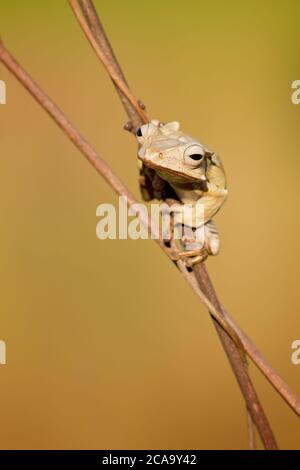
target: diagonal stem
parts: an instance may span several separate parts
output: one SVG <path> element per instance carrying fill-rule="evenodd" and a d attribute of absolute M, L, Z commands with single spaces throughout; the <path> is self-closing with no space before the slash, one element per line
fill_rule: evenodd
<path fill-rule="evenodd" d="M 109 41 L 93 4 L 92 0 L 79 0 L 80 5 L 90 27 L 90 31 L 89 36 L 93 35 L 95 40 L 98 44 L 99 48 L 108 56 L 109 61 L 115 65 L 116 70 L 118 70 L 120 79 L 123 79 L 126 84 L 126 81 L 124 75 L 118 62 L 113 52 Z M 239 363 L 234 359 L 227 347 L 226 341 L 221 341 L 227 353 L 231 358 L 231 364 L 235 372 L 235 375 L 242 373 L 242 369 L 248 369 L 241 357 Z M 244 397 L 248 396 L 246 388 L 242 389 L 246 381 L 237 377 Z M 200 280 L 197 278 L 198 286 L 198 293 L 195 284 L 194 289 L 200 297 L 205 293 L 200 287 Z M 221 326 L 222 324 L 219 320 L 216 324 L 217 329 L 219 328 L 226 334 Z M 74 11 L 75 7 L 74 4 L 77 4 L 76 0 L 69 0 Z M 136 127 L 142 124 L 140 117 L 137 116 L 137 122 Z M 254 388 L 252 384 L 247 371 L 246 375 L 249 381 L 249 386 Z M 232 336 L 231 337 L 227 336 L 235 347 L 235 343 Z M 78 13 L 74 12 L 82 27 L 82 21 L 80 21 Z M 122 100 L 122 93 L 119 87 L 118 91 Z M 251 406 L 247 406 L 247 410 L 253 411 L 252 410 Z M 249 426 L 253 421 L 251 416 L 251 420 L 249 417 Z M 128 115 L 130 118 L 129 110 L 125 106 Z M 225 316 L 219 311 L 218 312 L 223 317 Z M 218 304 L 217 309 L 218 311 L 219 305 Z M 267 422 L 267 427 L 269 426 Z"/>
<path fill-rule="evenodd" d="M 83 0 L 79 0 L 80 6 L 92 33 L 100 49 L 102 50 L 110 64 L 111 69 L 113 69 L 120 80 L 128 87 L 125 77 L 112 48 L 93 3 L 94 2 Z M 134 130 L 139 127 L 143 122 L 139 114 L 134 107 L 133 108 L 127 98 L 115 83 L 116 89 Z"/>
<path fill-rule="evenodd" d="M 224 317 L 236 332 L 246 352 L 253 362 L 288 405 L 300 418 L 300 400 L 296 394 L 291 389 L 268 362 L 245 332 L 243 331 L 227 311 L 221 306 Z"/>
<path fill-rule="evenodd" d="M 128 206 L 134 209 L 136 215 L 147 229 L 151 236 L 169 258 L 173 260 L 173 254 L 160 237 L 159 229 L 147 215 L 139 207 L 138 202 L 128 189 L 111 169 L 105 161 L 90 145 L 62 112 L 46 94 L 41 89 L 26 72 L 16 61 L 10 53 L 4 47 L 0 42 L 0 59 L 52 118 L 65 133 L 68 137 L 94 167 L 98 173 L 102 176 L 114 190 L 114 191 L 125 199 Z M 221 315 L 208 299 L 199 291 L 198 295 L 221 327 L 231 335 L 236 343 L 240 344 L 240 349 L 244 350 L 239 338 L 234 329 L 227 321 L 225 317 Z"/>
<path fill-rule="evenodd" d="M 45 94 L 24 70 L 15 60 L 3 45 L 0 43 L 0 59 L 39 103 L 46 110 L 59 126 L 63 129 L 70 139 L 79 149 L 96 169 L 112 187 L 118 193 L 127 196 L 130 204 L 134 204 L 136 202 L 134 198 L 105 162 L 87 142 L 54 103 Z M 222 338 L 224 344 L 244 396 L 263 441 L 267 449 L 276 449 L 277 447 L 274 437 L 261 407 L 250 379 L 234 342 L 217 322 L 219 328 L 218 332 Z M 209 310 L 221 310 L 219 305 L 215 306 L 210 300 L 214 298 L 208 290 L 207 292 L 211 298 L 206 303 Z M 178 267 L 183 271 L 184 270 L 189 283 L 193 287 L 189 274 L 186 269 L 182 264 L 178 263 Z M 166 251 L 162 245 L 160 240 L 157 240 L 161 247 Z M 204 279 L 204 286 L 207 286 L 207 280 Z M 237 369 L 236 364 L 240 364 Z M 204 270 L 204 265 L 201 265 Z"/>
<path fill-rule="evenodd" d="M 248 368 L 242 363 L 235 344 L 218 324 L 213 320 L 215 327 L 226 353 L 246 402 L 247 412 L 251 413 L 251 418 L 248 417 L 250 423 L 254 422 L 264 445 L 266 449 L 277 449 L 277 445 L 272 431 L 259 400 L 253 384 L 249 376 Z M 194 271 L 200 288 L 218 310 L 222 313 L 222 308 L 208 273 L 204 264 L 202 263 L 195 266 Z"/>
<path fill-rule="evenodd" d="M 255 425 L 253 422 L 251 414 L 247 408 L 247 426 L 248 434 L 249 450 L 256 450 L 256 442 L 255 429 Z"/>
<path fill-rule="evenodd" d="M 131 92 L 123 78 L 120 76 L 115 67 L 113 67 L 112 62 L 109 57 L 105 54 L 92 33 L 87 22 L 80 9 L 78 5 L 77 0 L 69 0 L 70 5 L 83 31 L 98 57 L 103 64 L 105 68 L 109 74 L 114 84 L 121 95 L 126 99 L 127 109 L 129 106 L 134 109 L 142 123 L 146 123 L 149 122 L 149 118 L 145 112 L 142 108 L 139 102 Z"/>

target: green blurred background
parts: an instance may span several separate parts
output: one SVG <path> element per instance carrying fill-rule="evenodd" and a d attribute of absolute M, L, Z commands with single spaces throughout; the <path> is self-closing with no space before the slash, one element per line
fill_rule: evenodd
<path fill-rule="evenodd" d="M 115 195 L 19 84 L 1 67 L 0 78 L 7 82 L 7 106 L 0 106 L 1 182 L 0 280 L 0 339 L 7 341 L 7 366 L 0 366 L 0 448 L 88 448 L 243 449 L 247 448 L 246 419 L 242 398 L 208 315 L 177 272 L 152 241 L 98 241 L 95 236 L 96 206 L 102 202 L 118 203 Z M 223 303 L 299 396 L 300 392 L 300 366 L 291 365 L 291 341 L 300 339 L 299 296 L 299 151 L 300 106 L 291 105 L 291 82 L 300 78 L 299 34 L 300 10 L 299 1 L 157 1 L 94 1 L 133 91 L 147 103 L 150 116 L 166 121 L 178 119 L 185 131 L 199 138 L 221 154 L 227 172 L 230 196 L 216 220 L 222 236 L 222 252 L 207 264 Z M 0 14 L 1 38 L 35 79 L 71 118 L 137 196 L 136 142 L 121 127 L 127 121 L 112 85 L 79 28 L 66 1 L 2 0 Z M 281 448 L 300 449 L 300 422 L 252 366 L 252 374 Z"/>

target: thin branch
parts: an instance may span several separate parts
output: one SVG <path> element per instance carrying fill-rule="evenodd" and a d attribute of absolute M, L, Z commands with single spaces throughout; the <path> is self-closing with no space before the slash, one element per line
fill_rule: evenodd
<path fill-rule="evenodd" d="M 236 332 L 245 350 L 250 358 L 274 388 L 281 396 L 293 411 L 300 417 L 300 400 L 296 394 L 291 389 L 268 362 L 243 330 L 239 326 L 227 311 L 221 306 L 222 313 L 228 322 Z"/>
<path fill-rule="evenodd" d="M 124 83 L 128 87 L 125 77 L 116 57 L 97 13 L 93 3 L 85 0 L 79 0 L 79 3 L 92 33 L 99 46 L 100 50 L 102 50 L 110 64 L 110 66 Z M 120 89 L 115 85 L 117 91 L 126 112 L 128 116 L 133 129 L 137 129 L 143 122 L 139 114 L 134 107 L 132 107 L 129 101 Z"/>
<path fill-rule="evenodd" d="M 249 377 L 248 371 L 246 367 L 241 368 L 239 363 L 241 358 L 237 355 L 236 346 L 228 336 L 213 319 L 214 324 L 232 367 L 238 382 L 242 391 L 246 390 L 245 396 L 247 412 L 250 412 L 252 420 L 255 424 L 266 449 L 276 449 L 277 447 L 273 433 L 267 420 L 263 409 L 260 403 L 256 392 L 252 382 Z M 203 292 L 205 296 L 207 296 L 218 311 L 223 313 L 221 304 L 218 298 L 204 263 L 199 263 L 194 268 L 194 272 L 200 288 Z M 271 442 L 271 448 L 269 446 Z"/>
<path fill-rule="evenodd" d="M 160 237 L 159 228 L 155 226 L 151 218 L 146 216 L 144 212 L 138 207 L 138 202 L 129 190 L 107 164 L 83 137 L 80 133 L 71 123 L 57 106 L 49 98 L 14 59 L 0 42 L 0 57 L 2 61 L 38 102 L 47 112 L 94 167 L 101 176 L 103 176 L 108 183 L 115 191 L 120 196 L 125 198 L 129 207 L 133 207 L 137 216 L 150 233 L 152 239 L 154 239 L 167 256 L 171 259 L 176 256 L 176 252 L 169 249 Z M 228 324 L 225 318 L 217 311 L 209 300 L 204 296 L 202 292 L 198 292 L 198 295 L 206 307 L 210 310 L 212 315 L 220 325 L 232 338 L 240 346 L 240 351 L 245 351 L 241 343 L 238 336 L 232 326 Z M 184 264 L 179 262 L 181 267 L 186 269 Z"/>
<path fill-rule="evenodd" d="M 209 293 L 208 298 L 212 301 L 214 305 L 227 321 L 226 324 L 229 323 L 236 332 L 248 356 L 263 374 L 274 388 L 297 415 L 300 416 L 300 400 L 297 396 L 284 381 L 264 357 L 249 337 L 239 326 L 229 313 L 224 308 L 215 297 L 214 299 L 215 291 L 209 277 L 208 273 L 204 264 L 200 264 L 194 267 L 194 272 L 200 284 L 200 279 L 205 279 Z"/>
<path fill-rule="evenodd" d="M 66 132 L 70 138 L 85 155 L 99 173 L 101 173 L 104 177 L 111 185 L 114 189 L 118 191 L 120 182 L 111 171 L 109 167 L 98 157 L 96 153 L 79 134 L 79 141 L 76 142 L 75 135 L 77 131 L 72 126 L 68 127 L 68 122 L 64 119 L 56 119 L 56 121 Z M 47 97 L 42 97 L 37 94 L 36 98 L 43 106 L 53 118 L 53 112 L 57 113 L 57 111 L 59 115 L 59 110 L 54 106 L 51 110 L 51 103 Z M 276 448 L 276 445 L 272 447 L 272 443 L 268 445 L 268 442 L 266 445 L 267 448 Z M 132 197 L 129 192 L 126 195 L 129 201 L 130 201 Z M 210 310 L 213 310 L 209 304 L 209 300 L 206 304 Z M 26 83 L 22 83 L 30 90 Z M 132 203 L 135 203 L 134 199 L 132 199 Z M 163 244 L 160 248 L 164 249 Z M 125 187 L 125 193 L 127 191 Z M 22 77 L 17 77 L 20 79 Z M 40 98 L 45 98 L 44 100 Z M 225 332 L 222 330 L 223 334 Z"/>
<path fill-rule="evenodd" d="M 215 324 L 223 345 L 230 360 L 230 361 L 247 404 L 247 408 L 252 413 L 254 413 L 254 409 L 249 404 L 249 390 L 252 390 L 252 398 L 255 398 L 259 406 L 255 406 L 255 409 L 259 408 L 259 414 L 258 419 L 261 419 L 261 424 L 266 428 L 259 430 L 263 441 L 265 440 L 261 432 L 269 431 L 269 440 L 275 442 L 271 429 L 266 419 L 262 408 L 258 400 L 255 390 L 248 374 L 247 367 L 242 357 L 238 359 L 233 354 L 225 340 L 221 333 L 225 333 L 221 326 L 220 320 Z M 121 78 L 126 82 L 125 78 L 120 66 L 117 61 L 103 27 L 98 16 L 94 6 L 92 0 L 80 0 L 79 2 L 83 12 L 90 27 L 90 32 L 94 37 L 103 53 L 108 55 L 109 60 L 119 72 Z M 203 291 L 201 288 L 197 290 L 194 282 L 190 279 L 191 283 L 194 287 L 194 289 L 199 296 L 203 295 Z M 234 348 L 239 352 L 233 339 L 235 338 L 226 336 L 231 342 Z M 218 313 L 223 317 L 223 312 L 217 308 Z M 125 108 L 130 118 L 130 108 L 129 110 Z M 198 288 L 200 285 L 200 280 L 197 278 Z M 258 424 L 254 416 L 252 416 L 253 420 Z M 138 118 L 137 125 L 141 124 Z M 244 373 L 246 370 L 246 377 Z M 267 442 L 266 447 L 269 446 Z"/>
<path fill-rule="evenodd" d="M 300 400 L 291 390 L 262 355 L 250 339 L 241 329 L 221 305 L 222 313 L 228 322 L 237 333 L 248 355 L 269 381 L 276 391 L 280 394 L 295 413 L 300 417 Z M 92 0 L 79 0 L 83 12 L 90 27 L 90 32 L 97 39 L 98 47 L 102 49 L 110 63 L 110 67 L 114 69 L 118 75 L 119 79 L 128 86 L 121 68 L 116 58 L 94 6 Z M 203 294 L 198 288 L 197 294 L 201 297 L 202 302 L 204 301 Z M 125 108 L 127 112 L 133 110 Z M 142 124 L 139 120 L 137 126 Z M 193 274 L 189 273 L 190 278 Z M 208 306 L 207 302 L 204 303 Z M 206 300 L 208 299 L 204 296 Z"/>
<path fill-rule="evenodd" d="M 92 33 L 87 22 L 80 9 L 78 5 L 77 0 L 69 0 L 70 5 L 83 31 L 95 52 L 109 74 L 114 83 L 121 93 L 126 97 L 128 101 L 135 110 L 143 124 L 149 122 L 149 118 L 145 112 L 141 107 L 141 105 L 139 102 L 131 92 L 127 85 L 124 81 L 115 70 L 112 64 L 111 60 L 109 60 L 100 47 Z"/>
<path fill-rule="evenodd" d="M 106 163 L 87 142 L 59 109 L 40 88 L 17 62 L 2 43 L 0 46 L 0 60 L 48 113 L 93 166 L 104 178 L 118 194 L 126 196 L 129 204 L 131 205 L 136 203 L 135 199 Z M 225 347 L 232 366 L 252 417 L 257 427 L 263 442 L 267 449 L 277 449 L 276 442 L 262 408 L 256 394 L 253 386 L 235 343 L 222 328 L 216 321 L 215 325 Z M 192 280 L 182 262 L 180 260 L 177 265 L 188 281 L 192 288 L 194 288 Z M 207 301 L 208 310 L 217 310 L 210 300 Z M 169 255 L 161 240 L 156 240 L 165 253 Z M 148 225 L 148 220 L 143 219 L 143 213 L 137 213 L 141 218 L 144 224 Z"/>
<path fill-rule="evenodd" d="M 80 135 L 72 125 L 70 125 L 66 119 L 55 105 L 54 105 L 32 81 L 28 75 L 26 74 L 5 49 L 1 46 L 1 59 L 23 84 L 33 95 L 47 111 L 65 131 L 70 138 L 85 155 L 97 170 L 98 172 L 102 174 L 115 190 L 118 190 L 119 180 L 115 181 L 115 176 L 107 166 L 103 160 L 99 158 L 95 152 Z M 266 447 L 275 449 L 276 446 L 274 438 L 255 394 L 249 393 L 250 402 L 251 402 L 249 408 L 253 414 L 254 418 Z M 244 383 L 240 376 L 239 371 L 235 371 L 242 390 L 244 387 Z M 250 393 L 253 387 L 249 378 L 247 372 L 244 368 L 246 378 L 245 383 L 247 387 L 247 376 L 250 384 Z M 221 328 L 222 332 L 232 344 L 236 350 L 236 347 L 234 343 Z M 231 363 L 234 364 L 235 358 L 229 354 L 231 358 Z M 254 415 L 256 410 L 259 416 Z M 76 138 L 76 133 L 78 134 Z"/>
<path fill-rule="evenodd" d="M 247 426 L 248 434 L 249 450 L 256 450 L 256 444 L 255 427 L 254 423 L 252 419 L 251 413 L 247 409 Z"/>

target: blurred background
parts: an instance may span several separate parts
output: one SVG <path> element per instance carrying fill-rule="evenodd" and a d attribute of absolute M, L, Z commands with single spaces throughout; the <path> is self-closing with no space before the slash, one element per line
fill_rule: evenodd
<path fill-rule="evenodd" d="M 91 449 L 247 449 L 246 417 L 241 395 L 206 310 L 153 241 L 99 241 L 96 237 L 96 208 L 101 202 L 117 204 L 117 197 L 15 79 L 1 65 L 0 78 L 7 83 L 7 104 L 0 107 L 1 199 L 0 264 L 1 296 L 0 338 L 7 344 L 7 366 L 0 366 L 0 446 L 4 449 Z M 295 392 L 300 393 L 300 367 L 291 363 L 291 342 L 300 338 L 299 295 L 299 248 L 300 106 L 291 105 L 291 83 L 300 78 L 299 36 L 300 3 L 296 0 L 259 2 L 175 0 L 143 2 L 135 0 L 94 1 L 133 91 L 146 103 L 151 116 L 165 121 L 179 119 L 183 129 L 220 153 L 227 173 L 230 196 L 216 220 L 221 233 L 221 253 L 206 263 L 222 302 Z M 83 35 L 66 1 L 6 0 L 1 1 L 1 35 L 6 44 L 35 79 L 59 105 L 138 197 L 136 142 L 122 127 L 127 120 L 114 88 Z M 251 365 L 252 376 L 281 448 L 300 449 L 300 421 Z"/>

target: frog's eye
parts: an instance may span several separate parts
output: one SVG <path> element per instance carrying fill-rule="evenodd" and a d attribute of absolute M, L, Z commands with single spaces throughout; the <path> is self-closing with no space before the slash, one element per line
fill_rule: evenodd
<path fill-rule="evenodd" d="M 191 159 L 195 161 L 200 161 L 203 157 L 203 155 L 199 154 L 190 154 L 192 155 L 187 156 Z"/>
<path fill-rule="evenodd" d="M 201 146 L 196 144 L 187 147 L 184 153 L 184 161 L 186 165 L 192 168 L 197 168 L 200 164 L 204 157 L 204 152 Z"/>

